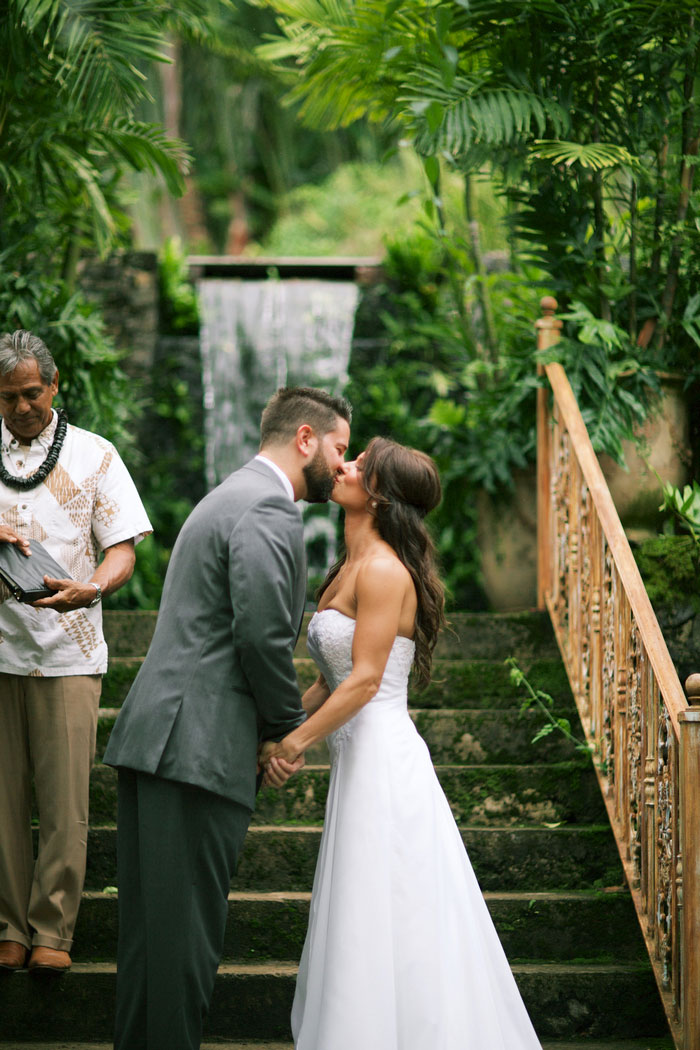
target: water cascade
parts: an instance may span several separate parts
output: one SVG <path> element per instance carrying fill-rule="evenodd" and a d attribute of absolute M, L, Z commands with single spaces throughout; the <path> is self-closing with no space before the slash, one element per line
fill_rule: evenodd
<path fill-rule="evenodd" d="M 203 278 L 198 283 L 201 320 L 200 333 L 205 420 L 206 479 L 210 489 L 253 456 L 258 451 L 260 414 L 268 398 L 280 385 L 318 386 L 340 395 L 346 386 L 358 290 L 355 282 L 317 279 L 253 280 Z M 315 588 L 334 558 L 338 508 L 305 506 L 304 516 L 311 591 Z"/>
<path fill-rule="evenodd" d="M 315 280 L 276 280 L 202 279 L 198 284 L 201 317 L 200 340 L 204 394 L 207 485 L 211 488 L 253 456 L 258 450 L 260 414 L 267 400 L 278 387 L 288 385 L 320 386 L 334 393 L 341 393 L 346 383 L 355 311 L 358 297 L 357 285 L 351 282 Z"/>

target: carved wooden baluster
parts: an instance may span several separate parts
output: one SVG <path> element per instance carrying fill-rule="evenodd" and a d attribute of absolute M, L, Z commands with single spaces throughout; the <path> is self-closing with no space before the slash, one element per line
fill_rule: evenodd
<path fill-rule="evenodd" d="M 580 713 L 582 722 L 588 733 L 590 729 L 591 699 L 591 673 L 592 651 L 594 642 L 592 581 L 593 577 L 592 565 L 593 559 L 593 524 L 595 517 L 587 484 L 581 479 L 581 490 L 580 541 L 581 551 L 581 575 L 580 580 L 581 610 L 580 672 L 579 685 Z"/>
<path fill-rule="evenodd" d="M 646 678 L 642 697 L 643 719 L 644 786 L 643 791 L 644 807 L 642 816 L 643 824 L 643 838 L 641 882 L 642 905 L 648 931 L 652 931 L 655 906 L 655 844 L 656 824 L 655 749 L 657 733 L 657 722 L 661 703 L 653 674 L 647 660 L 646 667 Z"/>
<path fill-rule="evenodd" d="M 629 680 L 632 669 L 630 665 L 630 636 L 631 614 L 624 589 L 620 584 L 615 607 L 617 622 L 615 655 L 616 663 L 615 730 L 616 740 L 616 791 L 615 796 L 616 814 L 622 838 L 621 846 L 624 851 L 625 859 L 629 860 L 630 855 L 628 830 L 629 826 L 628 741 L 628 702 Z"/>
<path fill-rule="evenodd" d="M 581 476 L 575 456 L 571 454 L 569 462 L 569 491 L 567 500 L 569 515 L 569 552 L 567 577 L 568 603 L 568 645 L 570 678 L 573 692 L 579 703 L 581 683 L 579 660 L 579 653 L 581 629 L 580 613 L 581 609 L 581 592 L 580 545 L 581 541 L 580 528 L 581 496 L 580 488 Z"/>
<path fill-rule="evenodd" d="M 664 707 L 659 718 L 656 773 L 657 811 L 657 877 L 656 916 L 658 957 L 661 964 L 661 976 L 663 987 L 669 989 L 671 982 L 673 930 L 672 925 L 673 909 L 672 905 L 673 887 L 675 876 L 675 863 L 673 855 L 673 812 L 675 803 L 674 792 L 674 746 L 675 738 Z"/>
<path fill-rule="evenodd" d="M 606 780 L 606 795 L 611 798 L 615 780 L 614 724 L 615 658 L 614 652 L 615 616 L 615 567 L 607 542 L 604 546 L 604 577 L 602 610 L 603 614 L 603 660 L 601 742 L 601 754 L 604 765 Z"/>
<path fill-rule="evenodd" d="M 597 741 L 598 747 L 597 752 L 599 760 L 602 755 L 600 744 L 603 713 L 602 684 L 604 658 L 602 616 L 604 565 L 604 536 L 598 515 L 594 511 L 592 517 L 593 535 L 592 578 L 591 577 L 592 600 L 593 650 L 591 668 L 591 731 Z"/>
<path fill-rule="evenodd" d="M 632 867 L 632 883 L 635 888 L 640 884 L 641 865 L 643 796 L 642 757 L 642 725 L 641 700 L 645 677 L 646 655 L 634 620 L 632 620 L 629 642 L 630 646 L 630 673 L 628 683 L 627 756 L 629 774 L 628 779 L 629 793 L 627 802 L 628 810 L 628 830 L 629 854 Z"/>
<path fill-rule="evenodd" d="M 684 684 L 690 707 L 679 715 L 680 731 L 680 808 L 681 815 L 680 848 L 682 858 L 681 965 L 683 978 L 682 999 L 682 1013 L 684 1037 L 684 1050 L 693 1050 L 700 1045 L 700 956 L 696 947 L 700 944 L 700 674 L 692 674 Z"/>
<path fill-rule="evenodd" d="M 551 549 L 552 538 L 550 531 L 551 486 L 552 482 L 550 453 L 551 427 L 549 405 L 549 388 L 543 383 L 537 391 L 537 449 L 538 521 L 538 608 L 544 609 L 546 604 L 546 596 L 551 593 L 553 582 L 550 577 Z M 558 303 L 553 297 L 544 297 L 540 304 L 544 316 L 536 322 L 537 336 L 537 350 L 546 350 L 558 341 L 563 323 L 554 316 Z M 537 370 L 541 380 L 544 374 L 543 366 L 538 363 Z"/>

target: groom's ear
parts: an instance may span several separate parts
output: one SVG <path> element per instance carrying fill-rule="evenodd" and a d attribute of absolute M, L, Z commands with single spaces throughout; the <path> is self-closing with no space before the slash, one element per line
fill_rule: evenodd
<path fill-rule="evenodd" d="M 318 439 L 312 427 L 307 424 L 302 424 L 297 430 L 295 438 L 295 444 L 296 448 L 304 458 L 309 458 L 314 455 L 318 447 Z"/>

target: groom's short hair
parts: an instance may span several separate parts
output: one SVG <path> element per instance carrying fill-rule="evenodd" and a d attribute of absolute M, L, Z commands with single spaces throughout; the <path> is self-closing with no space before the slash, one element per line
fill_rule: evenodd
<path fill-rule="evenodd" d="M 319 438 L 335 428 L 339 417 L 350 423 L 352 414 L 350 403 L 345 398 L 332 395 L 322 389 L 303 387 L 279 388 L 268 402 L 262 414 L 261 423 L 261 448 L 271 445 L 286 443 L 292 439 L 301 425 L 308 424 Z"/>

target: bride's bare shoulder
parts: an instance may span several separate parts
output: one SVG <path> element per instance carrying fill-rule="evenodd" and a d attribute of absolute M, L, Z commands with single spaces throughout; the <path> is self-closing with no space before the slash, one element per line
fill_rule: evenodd
<path fill-rule="evenodd" d="M 385 588 L 404 587 L 407 582 L 411 582 L 410 573 L 393 551 L 380 550 L 367 556 L 362 562 L 358 570 L 356 584 L 356 588 L 369 588 L 373 590 Z"/>

